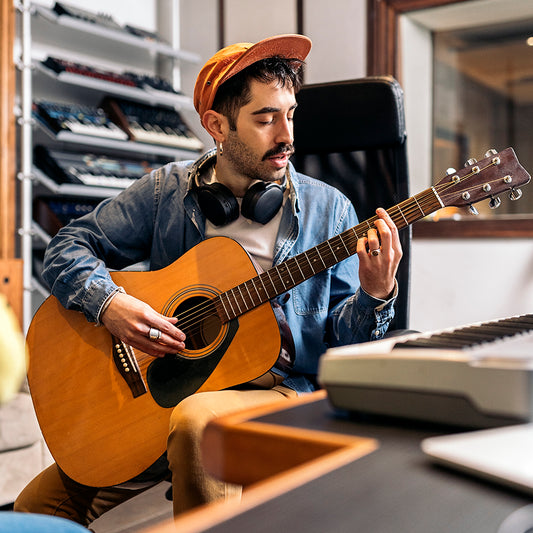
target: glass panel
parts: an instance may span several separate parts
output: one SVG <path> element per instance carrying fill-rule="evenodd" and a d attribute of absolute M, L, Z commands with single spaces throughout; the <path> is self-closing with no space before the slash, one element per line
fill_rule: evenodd
<path fill-rule="evenodd" d="M 438 176 L 451 164 L 458 169 L 471 157 L 479 158 L 490 148 L 501 150 L 509 146 L 514 148 L 522 165 L 531 173 L 533 169 L 533 18 L 516 22 L 449 31 L 434 31 L 433 175 Z M 476 205 L 481 214 L 533 214 L 533 184 L 528 184 L 523 190 L 523 198 L 515 203 L 502 197 L 502 206 L 493 212 L 486 201 Z"/>

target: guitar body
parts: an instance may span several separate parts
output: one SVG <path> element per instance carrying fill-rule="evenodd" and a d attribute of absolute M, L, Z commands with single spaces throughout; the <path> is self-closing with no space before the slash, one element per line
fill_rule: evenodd
<path fill-rule="evenodd" d="M 225 324 L 211 318 L 202 324 L 197 340 L 181 354 L 169 354 L 162 360 L 140 352 L 135 353 L 138 369 L 129 369 L 140 383 L 146 384 L 146 392 L 133 392 L 120 370 L 120 359 L 114 358 L 114 341 L 106 329 L 87 322 L 82 312 L 65 310 L 55 297 L 49 297 L 35 314 L 27 335 L 30 356 L 28 378 L 36 413 L 47 444 L 56 462 L 64 472 L 79 483 L 92 486 L 107 486 L 127 481 L 147 468 L 165 451 L 170 415 L 174 406 L 185 397 L 196 392 L 219 390 L 250 381 L 262 375 L 274 366 L 281 348 L 280 330 L 272 306 L 268 302 Z M 146 302 L 164 315 L 173 315 L 180 309 L 198 305 L 257 274 L 250 258 L 240 245 L 230 239 L 219 237 L 204 241 L 166 268 L 153 272 L 113 272 L 113 280 L 130 294 Z"/>

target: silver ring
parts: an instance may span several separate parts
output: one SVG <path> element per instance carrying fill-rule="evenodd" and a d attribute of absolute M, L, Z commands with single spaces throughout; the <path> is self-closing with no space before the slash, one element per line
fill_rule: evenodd
<path fill-rule="evenodd" d="M 149 336 L 150 340 L 155 341 L 160 339 L 162 335 L 162 332 L 159 330 L 154 328 L 150 328 L 149 331 Z"/>
<path fill-rule="evenodd" d="M 381 251 L 380 249 L 373 249 L 375 250 L 371 250 L 370 252 L 372 256 L 376 256 L 380 255 Z"/>

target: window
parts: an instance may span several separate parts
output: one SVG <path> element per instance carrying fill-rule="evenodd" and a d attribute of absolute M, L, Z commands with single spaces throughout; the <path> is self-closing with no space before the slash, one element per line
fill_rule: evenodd
<path fill-rule="evenodd" d="M 433 32 L 433 93 L 432 162 L 433 176 L 437 176 L 450 165 L 458 169 L 471 156 L 481 156 L 489 148 L 493 147 L 499 150 L 510 146 L 514 148 L 522 165 L 531 172 L 533 168 L 533 5 L 531 17 L 514 21 Z M 533 188 L 529 185 L 522 189 L 524 195 L 519 202 L 504 200 L 494 214 L 512 214 L 533 213 Z M 482 202 L 477 207 L 481 214 L 490 215 L 491 211 L 487 202 Z"/>

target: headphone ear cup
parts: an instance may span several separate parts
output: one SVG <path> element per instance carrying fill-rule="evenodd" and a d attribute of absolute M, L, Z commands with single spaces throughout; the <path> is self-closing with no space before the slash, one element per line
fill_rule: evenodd
<path fill-rule="evenodd" d="M 275 183 L 267 183 L 260 181 L 251 186 L 247 191 L 243 199 L 241 206 L 241 212 L 243 216 L 264 225 L 272 219 L 280 209 L 283 203 L 283 199 L 284 189 L 279 185 Z"/>
<path fill-rule="evenodd" d="M 230 189 L 221 183 L 216 182 L 211 184 L 197 187 L 198 202 L 200 207 L 205 216 L 216 226 L 221 226 L 229 223 L 238 218 L 239 214 L 239 206 L 237 201 Z"/>

